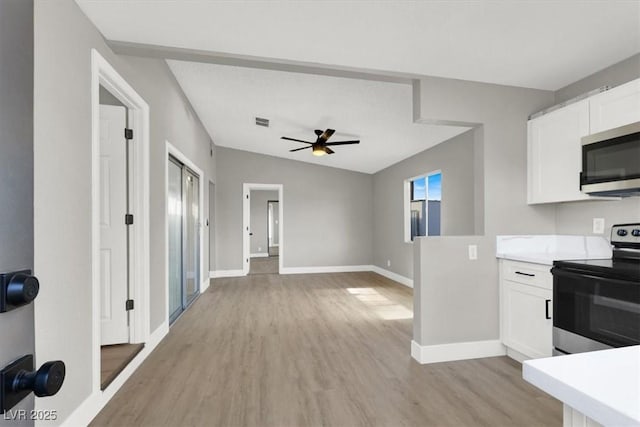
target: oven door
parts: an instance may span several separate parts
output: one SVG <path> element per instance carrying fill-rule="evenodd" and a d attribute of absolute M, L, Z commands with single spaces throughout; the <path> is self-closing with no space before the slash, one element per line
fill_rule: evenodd
<path fill-rule="evenodd" d="M 555 267 L 551 270 L 553 274 L 553 320 L 554 330 L 559 329 L 613 347 L 620 347 L 640 344 L 640 283 L 603 277 L 583 272 L 573 271 L 569 268 Z"/>
<path fill-rule="evenodd" d="M 580 179 L 582 192 L 599 195 L 630 195 L 640 192 L 640 122 L 585 137 L 582 140 L 582 171 Z"/>

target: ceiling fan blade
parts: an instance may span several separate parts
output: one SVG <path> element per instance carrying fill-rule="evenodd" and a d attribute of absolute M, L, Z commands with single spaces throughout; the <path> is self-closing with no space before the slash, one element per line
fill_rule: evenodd
<path fill-rule="evenodd" d="M 325 146 L 325 152 L 328 154 L 334 154 L 334 151 L 329 148 Z"/>
<path fill-rule="evenodd" d="M 345 145 L 358 144 L 361 142 L 358 140 L 354 140 L 350 141 L 341 141 L 329 143 L 326 143 L 325 146 L 330 146 Z"/>
<path fill-rule="evenodd" d="M 297 139 L 287 137 L 283 136 L 281 139 L 293 141 L 309 144 L 314 144 L 311 142 L 305 141 Z"/>
<path fill-rule="evenodd" d="M 312 148 L 311 146 L 307 146 L 305 147 L 304 147 L 296 149 L 289 150 L 290 152 L 294 152 L 306 149 Z"/>
<path fill-rule="evenodd" d="M 321 141 L 326 142 L 335 132 L 335 130 L 333 129 L 327 129 L 319 136 L 318 141 Z"/>

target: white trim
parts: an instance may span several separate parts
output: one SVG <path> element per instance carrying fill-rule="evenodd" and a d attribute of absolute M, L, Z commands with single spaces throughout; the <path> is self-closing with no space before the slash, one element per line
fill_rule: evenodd
<path fill-rule="evenodd" d="M 247 275 L 249 271 L 250 245 L 250 202 L 249 195 L 251 190 L 278 190 L 279 214 L 279 224 L 278 224 L 280 240 L 279 257 L 279 272 L 283 275 L 284 253 L 284 217 L 283 213 L 284 207 L 283 192 L 283 184 L 243 183 L 243 190 L 242 194 L 243 206 L 243 228 L 242 226 L 243 244 L 242 262 L 243 268 L 243 275 Z"/>
<path fill-rule="evenodd" d="M 166 280 L 165 287 L 165 299 L 166 297 L 165 309 L 168 319 L 170 315 L 169 310 L 169 259 L 168 212 L 168 169 L 169 155 L 171 155 L 198 175 L 199 181 L 199 192 L 198 196 L 199 200 L 199 240 L 200 276 L 202 281 L 206 276 L 204 262 L 204 189 L 205 176 L 203 171 L 184 154 L 167 140 L 165 140 L 165 156 L 164 160 L 165 164 L 165 181 L 164 185 L 165 207 L 165 273 Z M 201 287 L 198 293 L 202 293 L 204 289 Z M 208 180 L 207 182 L 207 192 L 208 190 Z"/>
<path fill-rule="evenodd" d="M 411 346 L 411 356 L 417 361 L 422 364 L 426 364 L 433 363 L 489 357 L 502 356 L 506 354 L 505 346 L 498 340 L 493 340 L 469 342 L 463 342 L 444 344 L 422 346 L 412 339 Z"/>
<path fill-rule="evenodd" d="M 399 283 L 408 287 L 413 288 L 413 280 L 406 277 L 382 268 L 378 266 L 372 265 L 370 270 L 383 276 Z"/>
<path fill-rule="evenodd" d="M 208 276 L 206 279 L 202 281 L 200 291 L 201 294 L 207 290 L 209 288 L 210 284 L 210 279 Z"/>
<path fill-rule="evenodd" d="M 269 257 L 269 254 L 267 253 L 251 253 L 250 256 L 250 258 L 256 258 Z"/>
<path fill-rule="evenodd" d="M 236 277 L 246 276 L 245 275 L 244 270 L 240 269 L 238 270 L 220 270 L 210 271 L 210 278 Z"/>
<path fill-rule="evenodd" d="M 137 307 L 130 316 L 130 343 L 145 343 L 150 337 L 149 323 L 150 313 L 149 303 L 150 297 L 149 280 L 149 106 L 144 100 L 96 50 L 91 49 L 91 114 L 92 135 L 91 139 L 92 201 L 91 219 L 92 223 L 92 387 L 93 393 L 100 392 L 100 346 L 101 342 L 100 289 L 100 224 L 99 217 L 100 195 L 100 159 L 99 130 L 100 116 L 99 89 L 101 85 L 122 102 L 130 111 L 130 126 L 135 129 L 133 149 L 132 202 L 130 208 L 136 219 L 132 234 L 131 269 L 133 281 L 131 291 Z"/>
<path fill-rule="evenodd" d="M 506 356 L 507 356 L 521 363 L 522 363 L 526 360 L 528 360 L 532 358 L 523 354 L 515 350 L 508 347 L 506 347 Z"/>
<path fill-rule="evenodd" d="M 322 266 L 300 267 L 288 267 L 281 270 L 280 274 L 305 274 L 328 273 L 351 272 L 357 272 L 372 271 L 373 266 L 369 265 L 354 265 L 352 266 Z"/>
<path fill-rule="evenodd" d="M 109 401 L 113 396 L 152 352 L 168 333 L 170 329 L 166 321 L 152 333 L 146 343 L 145 346 L 107 388 L 105 391 L 94 391 L 85 401 L 80 404 L 68 418 L 61 423 L 61 426 L 70 427 L 84 425 L 88 425 Z M 46 422 L 36 422 L 36 425 L 44 425 Z"/>

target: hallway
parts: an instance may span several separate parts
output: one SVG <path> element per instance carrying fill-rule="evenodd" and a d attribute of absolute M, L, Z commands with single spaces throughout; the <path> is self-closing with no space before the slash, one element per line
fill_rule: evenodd
<path fill-rule="evenodd" d="M 212 285 L 176 323 L 166 338 L 95 419 L 92 426 L 167 426 L 190 425 L 253 426 L 456 425 L 562 425 L 562 404 L 521 380 L 521 365 L 505 357 L 425 365 L 419 365 L 409 355 L 412 324 L 412 291 L 376 274 L 366 272 L 304 275 L 259 275 L 236 278 L 215 279 Z"/>

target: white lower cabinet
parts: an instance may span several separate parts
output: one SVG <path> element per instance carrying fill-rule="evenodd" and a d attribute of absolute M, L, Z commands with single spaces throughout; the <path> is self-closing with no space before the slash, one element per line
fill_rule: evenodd
<path fill-rule="evenodd" d="M 548 357 L 552 355 L 552 278 L 549 266 L 505 260 L 500 260 L 501 318 L 501 340 L 508 350 L 508 355 L 520 361 L 535 358 Z"/>

